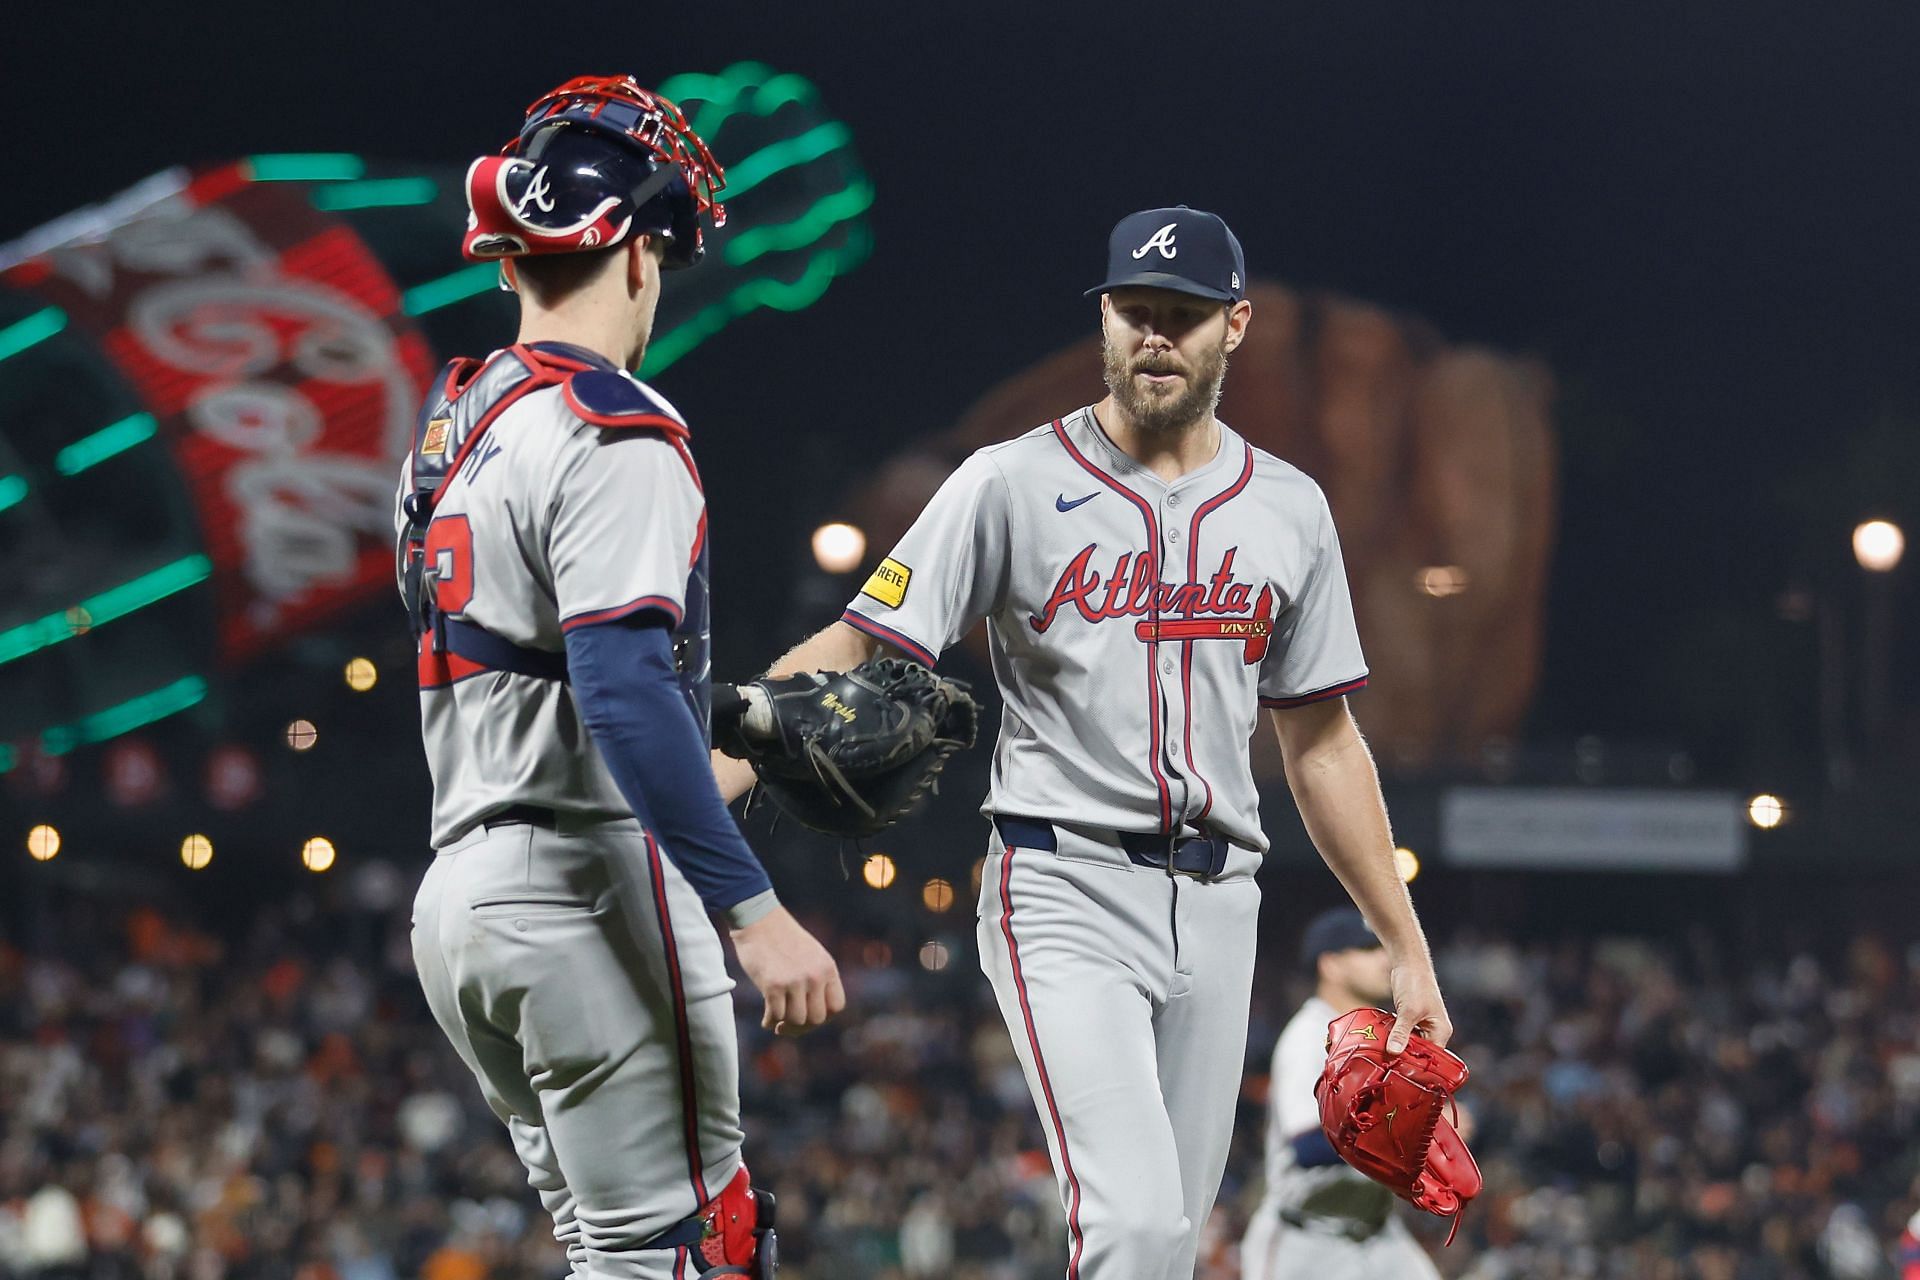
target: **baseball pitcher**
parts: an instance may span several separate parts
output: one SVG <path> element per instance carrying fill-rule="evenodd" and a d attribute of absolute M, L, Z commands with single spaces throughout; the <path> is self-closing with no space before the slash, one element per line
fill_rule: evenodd
<path fill-rule="evenodd" d="M 1228 360 L 1253 319 L 1240 244 L 1219 217 L 1181 206 L 1130 214 L 1113 230 L 1099 300 L 1107 397 L 975 454 L 950 477 L 835 624 L 784 657 L 773 673 L 845 670 L 884 647 L 927 665 L 983 618 L 1005 708 L 984 811 L 992 822 L 978 917 L 979 950 L 1042 1119 L 1067 1216 L 1069 1280 L 1175 1280 L 1193 1275 L 1197 1245 L 1225 1167 L 1245 1048 L 1259 896 L 1254 877 L 1266 847 L 1248 754 L 1263 707 L 1279 737 L 1293 794 L 1319 850 L 1379 932 L 1390 961 L 1396 1052 L 1417 1027 L 1443 1043 L 1451 1032 L 1424 939 L 1398 874 L 1374 765 L 1344 702 L 1367 678 L 1335 531 L 1321 490 L 1299 470 L 1251 445 L 1214 415 Z M 744 766 L 716 759 L 727 795 L 751 783 Z"/>
<path fill-rule="evenodd" d="M 413 952 L 430 1008 L 508 1130 L 577 1276 L 631 1280 L 773 1274 L 770 1199 L 751 1188 L 742 1156 L 732 987 L 709 911 L 727 917 L 743 969 L 764 995 L 766 1025 L 792 1033 L 820 1024 L 845 1004 L 832 959 L 785 911 L 718 795 L 707 761 L 709 695 L 706 512 L 685 418 L 633 376 L 650 336 L 663 269 L 691 267 L 701 256 L 703 215 L 721 220 L 722 170 L 674 105 L 626 78 L 580 77 L 536 101 L 513 143 L 469 168 L 467 258 L 499 261 L 522 311 L 517 342 L 481 360 L 457 359 L 442 372 L 422 413 L 400 490 L 400 579 L 418 637 L 423 736 L 433 781 L 432 862 L 414 902 Z"/>

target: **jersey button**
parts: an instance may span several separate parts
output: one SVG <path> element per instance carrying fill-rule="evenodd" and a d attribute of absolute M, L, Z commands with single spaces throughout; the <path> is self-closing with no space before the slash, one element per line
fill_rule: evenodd
<path fill-rule="evenodd" d="M 1175 665 L 1174 661 L 1170 658 L 1164 658 L 1162 662 L 1162 669 L 1164 673 L 1170 674 L 1174 671 Z"/>
<path fill-rule="evenodd" d="M 1167 537 L 1168 541 L 1176 544 L 1180 538 L 1180 531 L 1176 528 L 1168 529 Z"/>
<path fill-rule="evenodd" d="M 1181 497 L 1177 494 L 1173 494 L 1168 497 L 1167 502 L 1170 507 L 1178 507 L 1181 503 Z"/>

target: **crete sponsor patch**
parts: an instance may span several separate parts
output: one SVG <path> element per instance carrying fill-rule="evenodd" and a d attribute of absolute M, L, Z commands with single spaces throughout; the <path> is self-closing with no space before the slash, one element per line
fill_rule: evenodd
<path fill-rule="evenodd" d="M 862 588 L 862 594 L 869 596 L 892 608 L 899 608 L 903 602 L 911 577 L 911 568 L 890 557 L 881 562 Z"/>
<path fill-rule="evenodd" d="M 445 454 L 451 423 L 451 418 L 440 418 L 429 421 L 420 450 L 421 456 L 431 456 Z"/>

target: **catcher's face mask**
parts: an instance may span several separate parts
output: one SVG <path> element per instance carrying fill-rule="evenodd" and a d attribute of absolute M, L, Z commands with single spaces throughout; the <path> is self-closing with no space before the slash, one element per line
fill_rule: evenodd
<path fill-rule="evenodd" d="M 639 86 L 631 77 L 578 77 L 532 103 L 519 134 L 496 155 L 475 160 L 465 179 L 471 218 L 461 251 L 472 261 L 582 251 L 616 245 L 643 231 L 659 234 L 665 246 L 663 267 L 693 266 L 703 254 L 702 214 L 724 226 L 726 209 L 715 198 L 724 185 L 724 171 L 674 103 Z"/>

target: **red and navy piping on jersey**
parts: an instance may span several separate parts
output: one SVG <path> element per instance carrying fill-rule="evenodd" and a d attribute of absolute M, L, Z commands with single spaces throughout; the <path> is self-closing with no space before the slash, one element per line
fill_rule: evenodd
<path fill-rule="evenodd" d="M 1156 783 L 1159 806 L 1159 830 L 1172 830 L 1172 806 L 1170 785 L 1161 765 L 1163 750 L 1161 735 L 1161 693 L 1156 672 L 1159 640 L 1153 637 L 1146 642 L 1150 740 L 1149 765 Z M 1053 433 L 1071 457 L 1085 470 L 1107 487 L 1131 502 L 1141 514 L 1146 524 L 1148 553 L 1152 580 L 1157 583 L 1160 577 L 1159 560 L 1160 536 L 1156 515 L 1151 504 L 1090 461 L 1073 442 L 1059 418 L 1052 422 Z M 1149 619 L 1156 624 L 1160 621 L 1156 591 L 1149 598 Z"/>
<path fill-rule="evenodd" d="M 916 662 L 932 668 L 936 661 L 936 656 L 932 651 L 898 631 L 859 614 L 850 608 L 842 613 L 842 621 L 871 636 L 899 649 Z"/>
<path fill-rule="evenodd" d="M 1363 673 L 1356 677 L 1300 694 L 1284 697 L 1270 697 L 1262 695 L 1259 700 L 1261 707 L 1284 709 L 1298 707 L 1343 696 L 1364 688 L 1368 682 L 1368 673 Z"/>
<path fill-rule="evenodd" d="M 704 1206 L 710 1199 L 704 1177 L 704 1163 L 701 1153 L 696 1060 L 692 1043 L 687 1000 L 667 893 L 667 884 L 659 848 L 651 833 L 643 831 L 652 895 L 668 973 L 682 1102 L 684 1142 L 690 1179 L 696 1204 Z"/>
<path fill-rule="evenodd" d="M 684 613 L 678 602 L 669 597 L 661 595 L 649 595 L 610 608 L 573 615 L 561 621 L 561 628 L 564 633 L 578 627 L 595 625 L 620 620 L 649 609 L 663 613 L 670 618 L 674 626 L 678 628 Z"/>
<path fill-rule="evenodd" d="M 1004 844 L 999 890 L 1003 909 L 999 924 L 1007 946 L 1011 973 L 1023 1018 L 1025 1030 L 1046 1105 L 1049 1121 L 1059 1149 L 1062 1168 L 1069 1187 L 1068 1224 L 1073 1245 L 1067 1272 L 1068 1280 L 1078 1280 L 1080 1260 L 1084 1249 L 1084 1236 L 1080 1225 L 1081 1187 L 1074 1169 L 1061 1115 L 1055 1098 L 1041 1048 L 1013 929 L 1014 906 L 1011 895 L 1011 878 L 1016 848 Z"/>
<path fill-rule="evenodd" d="M 1199 505 L 1191 518 L 1188 537 L 1188 581 L 1199 581 L 1199 547 L 1202 521 L 1206 516 L 1243 492 L 1250 481 L 1254 468 L 1254 454 L 1251 446 L 1243 443 L 1245 454 L 1243 466 L 1236 480 L 1224 490 Z M 1192 690 L 1192 674 L 1194 640 L 1183 640 L 1182 689 L 1185 709 L 1184 748 L 1189 769 L 1201 782 L 1205 792 L 1205 801 L 1196 821 L 1205 819 L 1213 806 L 1214 792 L 1209 781 L 1201 774 L 1194 759 L 1192 747 L 1193 703 Z M 1187 617 L 1192 618 L 1194 610 L 1190 595 L 1185 611 Z"/>

